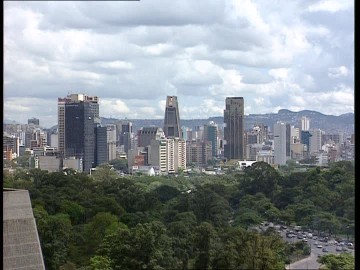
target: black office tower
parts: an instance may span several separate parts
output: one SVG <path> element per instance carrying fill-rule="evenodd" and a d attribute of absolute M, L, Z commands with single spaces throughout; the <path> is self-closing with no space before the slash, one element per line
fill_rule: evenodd
<path fill-rule="evenodd" d="M 80 96 L 80 98 L 76 97 L 72 99 L 67 100 L 64 105 L 64 131 L 65 135 L 64 146 L 65 157 L 71 157 L 82 158 L 83 162 L 83 172 L 89 173 L 91 168 L 96 166 L 96 129 L 99 117 L 99 106 L 96 97 L 95 101 L 92 97 L 84 96 Z"/>
<path fill-rule="evenodd" d="M 243 160 L 244 156 L 244 101 L 243 97 L 226 97 L 226 107 L 224 111 L 224 121 L 225 125 L 224 130 L 224 138 L 226 142 L 224 146 L 224 156 L 228 159 L 236 159 Z"/>
<path fill-rule="evenodd" d="M 177 97 L 175 96 L 167 96 L 165 112 L 164 125 L 164 132 L 166 137 L 168 138 L 172 138 L 176 137 L 178 138 L 182 138 L 182 133 L 180 127 L 180 119 L 178 105 Z"/>

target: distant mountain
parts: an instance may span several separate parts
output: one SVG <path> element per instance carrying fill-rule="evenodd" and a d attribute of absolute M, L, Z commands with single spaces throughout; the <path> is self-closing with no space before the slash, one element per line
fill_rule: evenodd
<path fill-rule="evenodd" d="M 319 128 L 327 133 L 342 133 L 350 134 L 354 133 L 354 121 L 355 123 L 354 113 L 348 113 L 340 115 L 341 116 L 326 115 L 316 111 L 306 110 L 295 112 L 286 109 L 282 109 L 277 112 L 279 113 L 257 114 L 253 114 L 245 115 L 245 129 L 250 129 L 255 124 L 263 124 L 270 127 L 270 130 L 277 121 L 283 121 L 299 128 L 301 117 L 305 116 L 310 119 L 310 128 Z M 193 129 L 197 126 L 202 126 L 209 123 L 211 120 L 219 125 L 223 125 L 223 116 L 219 116 L 215 117 L 211 117 L 207 119 L 181 119 L 181 126 L 185 126 Z M 163 127 L 163 119 L 125 119 L 132 122 L 134 130 L 135 131 L 145 126 L 154 126 Z M 118 120 L 116 119 L 102 118 L 102 124 L 112 124 Z"/>
<path fill-rule="evenodd" d="M 310 119 L 310 128 L 319 128 L 329 134 L 334 133 L 344 133 L 349 135 L 354 133 L 354 126 L 355 120 L 354 113 L 346 113 L 338 116 L 326 115 L 316 111 L 306 110 L 295 112 L 286 109 L 282 109 L 277 112 L 279 113 L 253 114 L 245 115 L 245 129 L 249 129 L 253 127 L 254 124 L 263 124 L 267 126 L 272 130 L 274 123 L 281 121 L 288 123 L 299 128 L 301 117 L 305 116 Z M 212 121 L 220 126 L 223 126 L 223 116 L 216 116 L 205 119 L 181 119 L 181 126 L 185 126 L 194 129 L 198 126 L 202 126 Z M 142 127 L 156 126 L 163 127 L 163 119 L 122 119 L 133 122 L 133 128 L 135 132 Z M 102 117 L 101 121 L 103 125 L 109 124 L 113 124 L 120 119 L 108 118 Z M 11 124 L 16 123 L 15 121 L 4 119 L 3 124 Z M 57 128 L 57 125 L 56 125 L 48 129 L 53 130 Z"/>

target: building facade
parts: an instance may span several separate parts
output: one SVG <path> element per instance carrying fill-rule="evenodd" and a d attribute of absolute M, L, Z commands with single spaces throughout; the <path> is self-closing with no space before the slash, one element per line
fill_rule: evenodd
<path fill-rule="evenodd" d="M 224 111 L 224 121 L 225 125 L 224 130 L 224 138 L 226 142 L 224 146 L 224 156 L 228 159 L 237 159 L 244 160 L 244 101 L 243 97 L 226 97 L 226 107 Z"/>
<path fill-rule="evenodd" d="M 90 172 L 90 169 L 96 166 L 96 128 L 100 121 L 99 114 L 99 110 L 98 97 L 94 96 L 89 96 L 81 94 L 72 94 L 64 98 L 58 98 L 58 149 L 61 157 L 74 157 L 79 159 L 81 158 L 83 162 L 83 171 Z"/>
<path fill-rule="evenodd" d="M 167 96 L 165 112 L 164 123 L 164 130 L 163 128 L 166 137 L 169 138 L 182 138 L 182 131 L 180 127 L 180 118 L 178 105 L 178 101 L 176 96 Z"/>
<path fill-rule="evenodd" d="M 273 130 L 274 138 L 274 163 L 280 165 L 285 165 L 287 160 L 286 155 L 286 142 L 287 144 L 286 135 L 286 124 L 282 122 L 278 122 L 274 124 L 274 132 Z"/>

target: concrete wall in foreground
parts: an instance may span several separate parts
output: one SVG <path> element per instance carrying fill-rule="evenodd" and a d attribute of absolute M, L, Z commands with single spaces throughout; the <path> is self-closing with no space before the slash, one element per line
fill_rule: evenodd
<path fill-rule="evenodd" d="M 3 269 L 40 270 L 45 270 L 43 258 L 39 239 L 35 220 L 33 214 L 29 194 L 27 190 L 23 190 L 3 189 Z"/>

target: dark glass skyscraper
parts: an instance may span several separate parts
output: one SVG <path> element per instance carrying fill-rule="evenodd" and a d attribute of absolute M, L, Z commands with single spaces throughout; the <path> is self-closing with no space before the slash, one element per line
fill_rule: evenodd
<path fill-rule="evenodd" d="M 224 139 L 226 140 L 226 144 L 224 146 L 224 156 L 228 159 L 236 159 L 243 160 L 244 156 L 244 101 L 243 97 L 226 97 L 226 107 L 224 111 L 224 121 L 225 125 L 224 130 Z"/>
<path fill-rule="evenodd" d="M 99 106 L 97 97 L 91 97 L 79 94 L 73 94 L 64 99 L 61 105 L 64 108 L 62 117 L 59 117 L 59 125 L 61 119 L 63 119 L 63 125 L 59 132 L 64 132 L 63 146 L 64 144 L 64 153 L 65 157 L 74 157 L 83 159 L 83 168 L 84 172 L 89 172 L 91 168 L 96 166 L 96 128 L 99 121 Z"/>
<path fill-rule="evenodd" d="M 165 112 L 164 125 L 164 132 L 166 137 L 168 138 L 172 138 L 176 137 L 178 138 L 182 138 L 182 132 L 180 128 L 180 119 L 178 105 L 177 97 L 175 96 L 167 96 Z"/>

